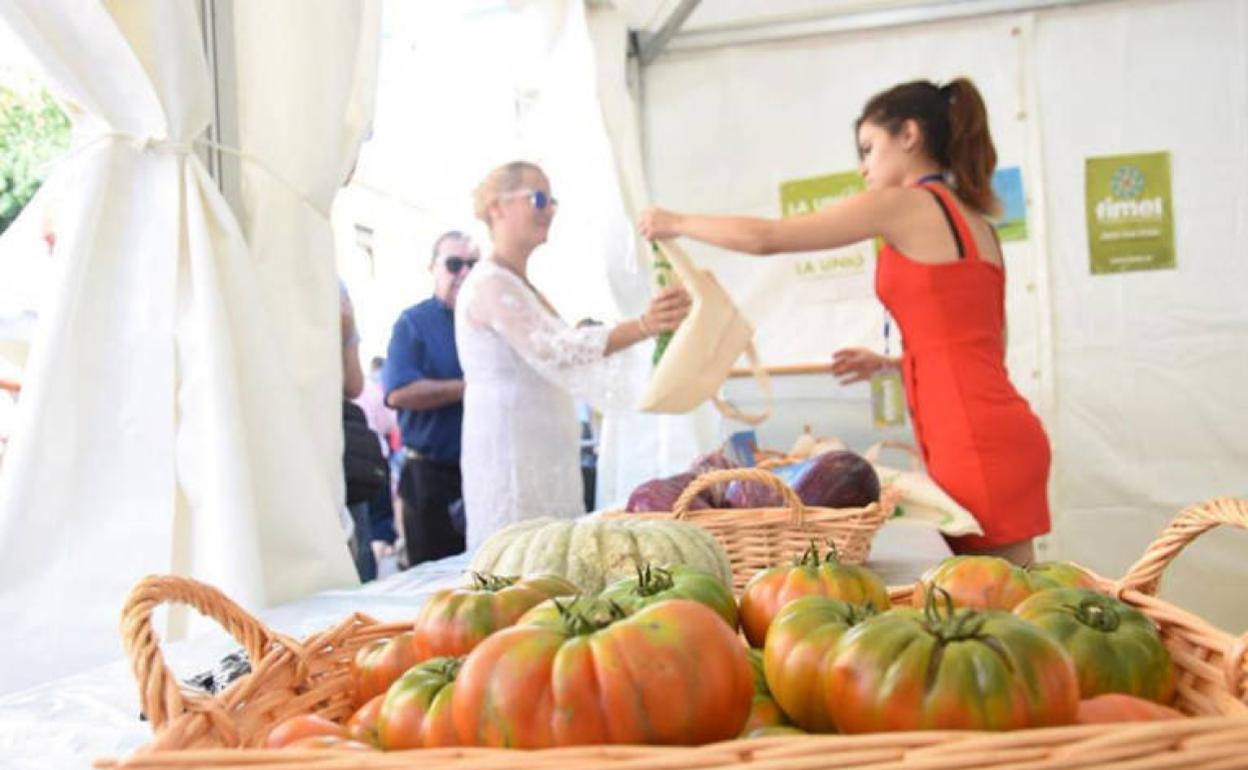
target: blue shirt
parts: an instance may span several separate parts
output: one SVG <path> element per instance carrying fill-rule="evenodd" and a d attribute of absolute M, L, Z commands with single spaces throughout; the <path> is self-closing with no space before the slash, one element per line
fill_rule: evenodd
<path fill-rule="evenodd" d="M 420 379 L 448 380 L 463 379 L 463 373 L 458 360 L 455 338 L 453 310 L 434 296 L 403 311 L 393 328 L 381 382 L 387 396 L 395 390 Z M 460 455 L 463 408 L 462 400 L 431 410 L 398 409 L 398 420 L 404 445 L 435 461 L 458 464 Z"/>

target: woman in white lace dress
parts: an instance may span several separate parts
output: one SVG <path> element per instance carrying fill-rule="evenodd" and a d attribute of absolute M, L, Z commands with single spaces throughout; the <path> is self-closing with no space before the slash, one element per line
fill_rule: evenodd
<path fill-rule="evenodd" d="M 545 241 L 556 207 L 547 177 L 537 165 L 517 161 L 494 170 L 475 191 L 475 214 L 489 226 L 495 251 L 476 266 L 461 288 L 455 311 L 456 343 L 465 381 L 461 466 L 469 551 L 494 532 L 515 521 L 542 516 L 573 517 L 585 513 L 579 459 L 579 430 L 573 397 L 598 402 L 623 372 L 614 372 L 609 355 L 657 334 L 675 328 L 688 312 L 690 301 L 685 291 L 671 289 L 656 295 L 643 316 L 613 326 L 570 327 L 527 279 L 527 262 L 534 249 Z"/>

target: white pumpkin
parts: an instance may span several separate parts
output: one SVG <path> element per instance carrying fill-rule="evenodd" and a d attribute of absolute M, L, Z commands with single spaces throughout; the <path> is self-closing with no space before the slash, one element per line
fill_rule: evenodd
<path fill-rule="evenodd" d="M 680 521 L 589 517 L 572 520 L 546 517 L 518 522 L 492 535 L 478 549 L 471 563 L 472 571 L 502 575 L 530 576 L 545 573 L 559 575 L 576 584 L 586 593 L 597 593 L 616 579 L 634 576 L 637 564 L 648 563 L 658 566 L 685 566 L 694 567 L 717 577 L 728 586 L 732 586 L 732 571 L 727 555 L 714 536 L 698 526 Z"/>

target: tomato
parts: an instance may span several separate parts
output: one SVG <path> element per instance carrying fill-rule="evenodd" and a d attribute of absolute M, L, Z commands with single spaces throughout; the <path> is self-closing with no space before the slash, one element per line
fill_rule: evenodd
<path fill-rule="evenodd" d="M 836 643 L 850 628 L 874 613 L 841 600 L 824 597 L 805 597 L 787 604 L 777 615 L 768 632 L 763 658 L 766 681 L 777 703 L 795 724 L 810 732 L 828 732 L 834 728 L 823 692 L 826 687 L 824 675 L 832 661 Z"/>
<path fill-rule="evenodd" d="M 735 630 L 738 623 L 738 612 L 735 599 L 730 589 L 714 576 L 692 568 L 678 566 L 667 568 L 638 565 L 636 577 L 622 579 L 609 586 L 599 594 L 599 598 L 617 602 L 626 613 L 631 614 L 645 606 L 669 599 L 688 599 L 700 602 L 714 610 Z"/>
<path fill-rule="evenodd" d="M 964 555 L 950 558 L 924 573 L 913 596 L 914 606 L 921 608 L 926 604 L 929 587 L 935 586 L 947 591 L 952 597 L 956 606 L 977 609 L 995 609 L 1009 611 L 1035 592 L 1056 587 L 1081 587 L 1095 589 L 1098 583 L 1093 575 L 1077 565 L 1067 562 L 1044 562 L 1023 568 L 999 557 L 983 555 Z"/>
<path fill-rule="evenodd" d="M 713 610 L 695 601 L 676 599 L 653 604 L 625 618 L 607 602 L 583 603 L 578 611 L 566 611 L 559 625 L 518 625 L 489 636 L 465 660 L 456 682 L 452 708 L 458 736 L 464 745 L 529 748 L 591 744 L 699 744 L 738 736 L 747 718 L 753 694 L 750 664 L 740 640 Z"/>
<path fill-rule="evenodd" d="M 377 750 L 372 746 L 343 736 L 327 735 L 315 735 L 302 738 L 287 745 L 286 749 L 304 749 L 342 751 L 362 751 L 369 752 Z"/>
<path fill-rule="evenodd" d="M 497 630 L 510 626 L 530 608 L 552 597 L 577 594 L 579 588 L 559 576 L 544 575 L 521 579 L 473 573 L 473 585 L 467 588 L 442 590 L 434 593 L 420 611 L 414 623 L 413 641 L 420 660 L 444 656 L 452 657 L 465 655 L 484 639 Z"/>
<path fill-rule="evenodd" d="M 269 733 L 264 744 L 266 748 L 282 748 L 306 738 L 318 736 L 332 736 L 346 739 L 346 732 L 343 726 L 317 714 L 302 714 L 287 719 L 275 726 Z"/>
<path fill-rule="evenodd" d="M 742 738 L 755 738 L 776 736 L 783 735 L 807 735 L 809 734 L 799 728 L 788 725 L 775 725 L 755 728 L 743 734 Z"/>
<path fill-rule="evenodd" d="M 1186 718 L 1184 714 L 1172 708 L 1144 699 L 1120 693 L 1107 693 L 1080 701 L 1078 709 L 1077 722 L 1081 724 L 1097 724 L 1130 721 L 1149 721 Z"/>
<path fill-rule="evenodd" d="M 1078 565 L 1070 562 L 1040 562 L 1029 566 L 1025 570 L 1029 578 L 1034 591 L 1060 587 L 1075 587 L 1097 589 L 1098 582 L 1094 575 Z"/>
<path fill-rule="evenodd" d="M 413 643 L 413 635 L 408 631 L 391 638 L 377 640 L 360 648 L 352 662 L 349 675 L 353 685 L 354 703 L 357 707 L 364 704 L 377 695 L 384 693 L 403 673 L 422 659 Z"/>
<path fill-rule="evenodd" d="M 834 546 L 822 564 L 816 546 L 812 543 L 811 547 L 792 564 L 772 567 L 755 574 L 745 586 L 741 599 L 740 612 L 742 628 L 751 647 L 764 647 L 767 630 L 776 614 L 787 603 L 805 596 L 824 596 L 843 600 L 852 604 L 864 605 L 870 603 L 877 609 L 887 609 L 890 605 L 886 587 L 876 575 L 866 568 L 843 564 L 838 560 Z"/>
<path fill-rule="evenodd" d="M 1000 557 L 979 555 L 965 555 L 948 558 L 923 574 L 913 597 L 915 607 L 923 608 L 928 601 L 932 587 L 948 592 L 956 606 L 984 610 L 991 609 L 1010 610 L 1034 591 L 1025 570 Z"/>
<path fill-rule="evenodd" d="M 890 730 L 941 729 L 1001 730 L 1068 724 L 1074 721 L 1080 695 L 1073 660 L 1053 638 L 1032 624 L 1006 612 L 956 609 L 945 594 L 943 611 L 933 598 L 922 612 L 912 609 L 894 610 L 863 621 L 846 632 L 837 643 L 833 660 L 824 678 L 825 706 L 837 730 L 847 734 Z"/>
<path fill-rule="evenodd" d="M 749 714 L 741 733 L 743 736 L 763 727 L 780 726 L 788 726 L 790 722 L 773 697 L 768 687 L 764 672 L 762 651 L 750 647 L 747 652 L 753 675 L 754 694 Z"/>
<path fill-rule="evenodd" d="M 375 696 L 357 710 L 348 720 L 345 727 L 347 737 L 361 742 L 380 747 L 379 728 L 379 719 L 380 709 L 385 697 L 384 693 Z"/>
<path fill-rule="evenodd" d="M 426 661 L 413 667 L 391 686 L 385 695 L 379 718 L 380 745 L 387 750 L 459 745 L 450 713 L 455 683 L 463 659 L 441 657 Z"/>
<path fill-rule="evenodd" d="M 1081 697 L 1088 698 L 1105 693 L 1123 693 L 1167 704 L 1174 696 L 1176 671 L 1171 657 L 1152 621 L 1142 612 L 1112 597 L 1087 588 L 1057 588 L 1036 593 L 1015 608 L 1014 614 L 1037 625 L 1053 636 L 1073 658 L 1078 673 Z"/>

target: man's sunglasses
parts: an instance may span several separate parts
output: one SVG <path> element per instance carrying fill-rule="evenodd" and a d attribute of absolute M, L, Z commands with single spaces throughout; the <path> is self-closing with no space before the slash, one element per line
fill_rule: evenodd
<path fill-rule="evenodd" d="M 502 200 L 519 197 L 523 197 L 527 198 L 535 209 L 541 211 L 549 207 L 557 207 L 559 203 L 557 199 L 551 196 L 546 192 L 542 190 L 519 189 L 499 195 L 499 199 Z"/>
<path fill-rule="evenodd" d="M 452 256 L 445 259 L 444 264 L 448 272 L 453 274 L 457 274 L 466 267 L 469 269 L 473 268 L 479 260 L 475 258 L 465 258 L 457 256 Z"/>

